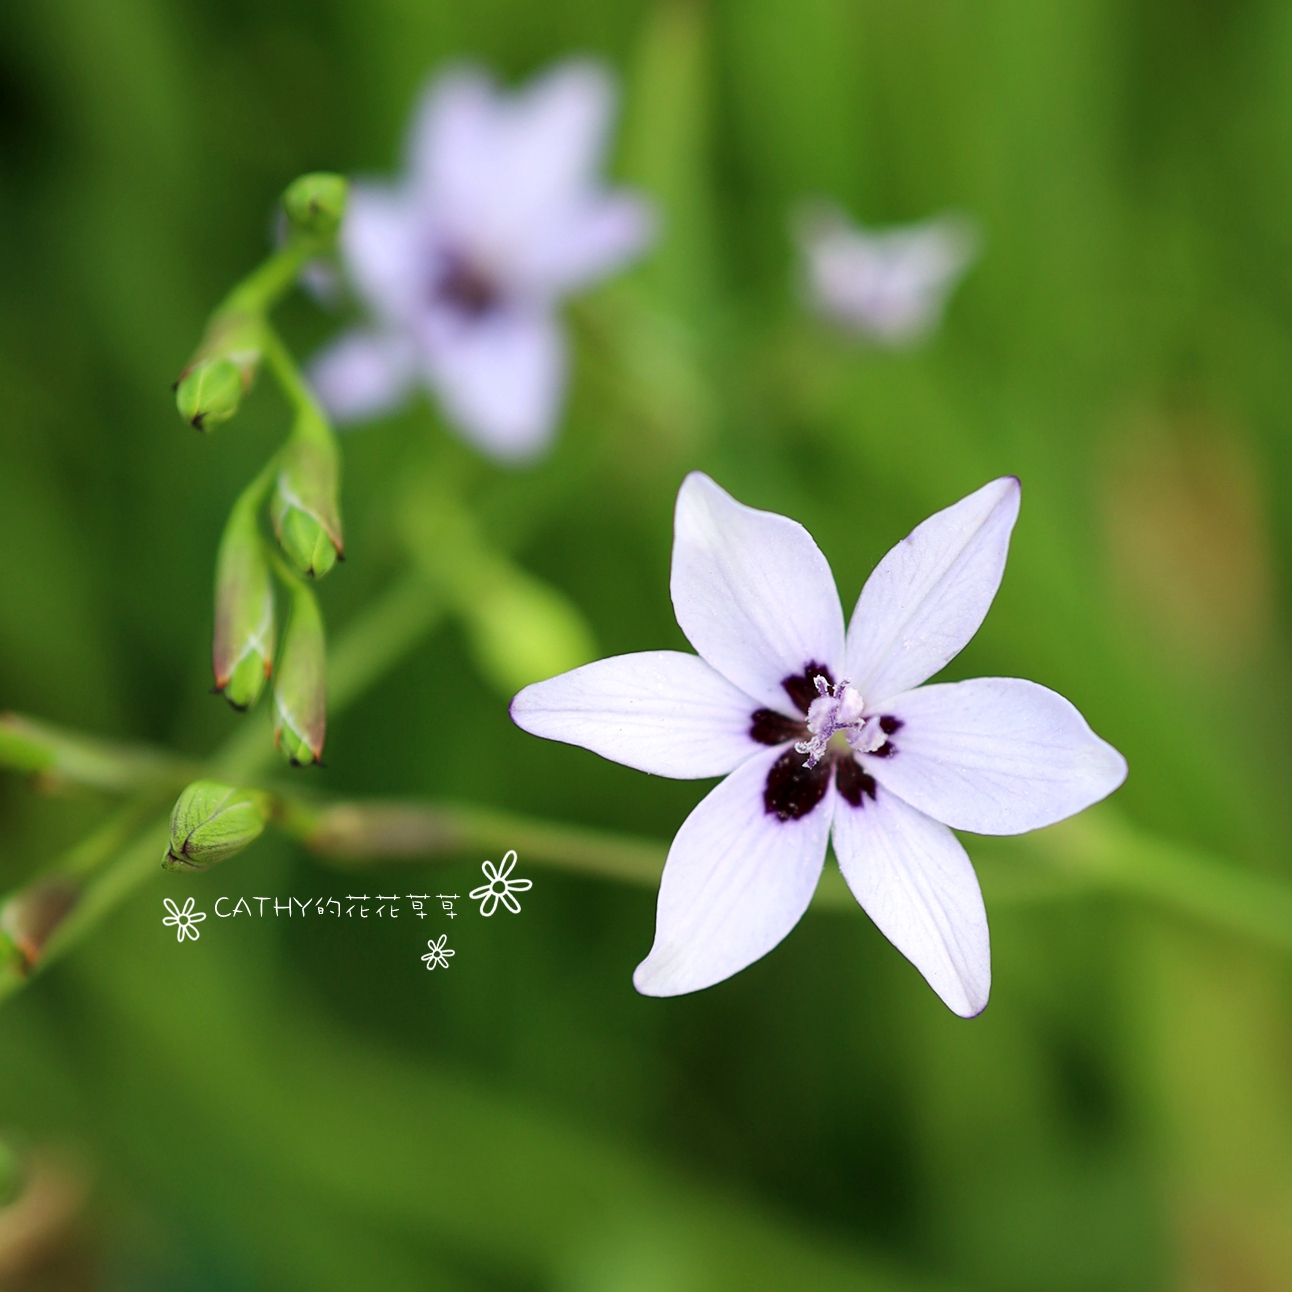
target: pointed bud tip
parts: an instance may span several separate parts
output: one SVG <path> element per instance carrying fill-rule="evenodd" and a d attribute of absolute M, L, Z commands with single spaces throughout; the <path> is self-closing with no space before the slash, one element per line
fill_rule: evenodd
<path fill-rule="evenodd" d="M 341 557 L 340 549 L 334 544 L 330 535 L 314 517 L 294 506 L 287 506 L 275 515 L 277 533 L 281 547 L 297 570 L 305 577 L 315 580 L 320 579 L 330 572 Z"/>
<path fill-rule="evenodd" d="M 283 193 L 283 207 L 294 228 L 301 233 L 314 238 L 329 238 L 335 235 L 344 215 L 348 192 L 348 184 L 344 177 L 333 173 L 319 172 L 300 176 Z"/>
<path fill-rule="evenodd" d="M 316 749 L 304 738 L 284 725 L 275 734 L 275 742 L 280 754 L 288 765 L 295 768 L 303 768 L 313 766 L 323 767 L 321 745 Z"/>
<path fill-rule="evenodd" d="M 193 427 L 204 432 L 212 429 L 233 417 L 238 409 L 243 392 L 242 375 L 237 365 L 227 358 L 201 360 L 182 375 L 176 387 L 176 405 L 182 417 Z"/>
<path fill-rule="evenodd" d="M 245 656 L 223 680 L 217 673 L 212 694 L 222 695 L 231 708 L 240 713 L 248 711 L 257 701 L 271 672 L 272 661 L 258 652 L 252 651 Z"/>

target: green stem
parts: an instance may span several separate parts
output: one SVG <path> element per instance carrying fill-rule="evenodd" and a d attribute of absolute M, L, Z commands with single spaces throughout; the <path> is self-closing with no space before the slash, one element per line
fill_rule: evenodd
<path fill-rule="evenodd" d="M 36 776 L 46 788 L 55 790 L 72 784 L 114 793 L 181 786 L 197 775 L 195 762 L 149 746 L 105 741 L 18 714 L 0 714 L 0 766 Z"/>
<path fill-rule="evenodd" d="M 297 427 L 312 433 L 331 434 L 328 422 L 311 389 L 301 373 L 294 359 L 274 328 L 266 321 L 262 328 L 263 354 L 267 366 L 297 415 Z"/>
<path fill-rule="evenodd" d="M 42 969 L 75 945 L 121 900 L 153 875 L 160 873 L 160 862 L 165 853 L 169 839 L 169 817 L 152 824 L 120 853 L 114 863 L 86 886 L 79 900 L 51 937 L 37 968 Z"/>
<path fill-rule="evenodd" d="M 218 308 L 217 312 L 267 314 L 290 289 L 306 263 L 326 249 L 313 240 L 296 237 L 291 240 L 265 260 L 233 289 Z"/>
<path fill-rule="evenodd" d="M 252 513 L 258 512 L 273 483 L 281 451 L 276 451 L 266 462 L 259 473 L 246 487 L 235 501 L 232 511 L 243 509 Z"/>
<path fill-rule="evenodd" d="M 1151 900 L 1160 906 L 1281 951 L 1292 951 L 1292 884 L 1274 877 L 1237 868 L 1199 852 L 1148 836 L 1127 825 L 1110 809 L 1096 809 L 1053 827 L 1009 840 L 972 838 L 970 846 L 988 906 L 995 908 L 1098 892 Z M 615 881 L 656 886 L 669 848 L 663 843 L 546 822 L 496 809 L 461 805 L 381 802 L 340 804 L 289 818 L 286 828 L 324 861 L 343 866 L 449 858 L 516 849 L 522 861 Z M 837 868 L 828 867 L 812 902 L 817 909 L 856 909 L 856 903 Z"/>
<path fill-rule="evenodd" d="M 158 805 L 159 798 L 142 796 L 122 806 L 95 831 L 70 849 L 55 863 L 51 870 L 83 879 L 87 878 L 124 848 L 153 815 Z M 165 797 L 168 801 L 172 792 L 168 790 Z"/>
<path fill-rule="evenodd" d="M 284 811 L 277 824 L 326 863 L 344 869 L 395 862 L 418 862 L 517 851 L 523 862 L 612 881 L 657 887 L 669 849 L 668 843 L 545 821 L 497 809 L 448 803 L 383 802 L 377 801 Z M 1066 876 L 1032 867 L 1022 883 L 1010 872 L 1014 867 L 989 858 L 978 870 L 991 906 L 1012 905 L 1070 895 L 1076 885 Z M 857 904 L 837 867 L 826 868 L 812 903 L 817 910 L 857 910 Z"/>

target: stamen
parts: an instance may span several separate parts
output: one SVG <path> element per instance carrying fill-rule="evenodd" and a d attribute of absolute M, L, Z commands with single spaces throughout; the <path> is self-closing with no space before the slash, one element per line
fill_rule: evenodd
<path fill-rule="evenodd" d="M 808 757 L 805 767 L 812 769 L 825 755 L 831 739 L 837 733 L 843 733 L 852 749 L 867 753 L 884 742 L 877 720 L 864 718 L 864 701 L 862 695 L 845 678 L 832 687 L 824 677 L 817 675 L 814 680 L 818 695 L 808 709 L 807 726 L 811 739 L 795 743 L 795 751 Z"/>

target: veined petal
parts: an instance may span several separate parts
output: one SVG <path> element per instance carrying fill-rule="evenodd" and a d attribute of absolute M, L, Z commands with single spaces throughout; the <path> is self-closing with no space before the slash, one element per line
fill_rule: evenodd
<path fill-rule="evenodd" d="M 350 423 L 374 419 L 397 408 L 409 395 L 416 372 L 416 358 L 412 342 L 404 335 L 356 330 L 345 334 L 313 359 L 309 368 L 310 381 L 322 402 L 337 423 Z"/>
<path fill-rule="evenodd" d="M 833 844 L 840 868 L 853 894 L 882 933 L 914 964 L 945 1004 L 962 1017 L 973 1017 L 986 1006 L 990 988 L 990 948 L 986 915 L 977 878 L 966 852 L 948 828 L 908 805 L 881 785 L 873 798 L 863 794 L 860 808 L 838 799 L 833 824 Z"/>
<path fill-rule="evenodd" d="M 724 775 L 763 747 L 749 736 L 754 702 L 698 657 L 669 650 L 626 655 L 598 661 L 525 688 L 512 700 L 511 715 L 516 724 L 532 734 L 581 746 L 609 759 L 648 773 L 683 779 Z"/>
<path fill-rule="evenodd" d="M 1042 827 L 1063 819 L 1106 797 L 1122 783 L 1128 771 L 1124 757 L 1092 731 L 1078 710 L 1060 694 L 1029 681 L 1006 678 L 987 678 L 927 686 L 890 698 L 884 709 L 903 724 L 891 738 L 896 753 L 886 759 L 864 758 L 867 769 L 881 783 L 922 812 L 957 829 L 984 834 L 1011 835 Z"/>
<path fill-rule="evenodd" d="M 883 558 L 864 586 L 848 629 L 846 673 L 870 706 L 919 684 L 938 671 L 968 643 L 983 621 L 1000 584 L 1020 500 L 1020 484 L 1013 476 L 997 479 L 922 523 Z"/>
<path fill-rule="evenodd" d="M 736 973 L 774 948 L 798 922 L 811 900 L 823 867 L 835 793 L 832 783 L 822 802 L 805 816 L 783 822 L 764 810 L 763 793 L 768 773 L 784 748 L 776 747 L 748 759 L 703 799 L 683 824 L 670 849 L 659 892 L 655 940 L 649 956 L 637 967 L 633 981 L 639 993 L 654 996 L 673 996 L 708 987 Z"/>
<path fill-rule="evenodd" d="M 453 317 L 428 320 L 426 355 L 428 374 L 439 393 L 449 418 L 481 449 L 504 462 L 530 460 L 547 446 L 555 429 L 565 379 L 565 347 L 556 319 L 544 311 L 495 311 L 468 325 Z"/>
<path fill-rule="evenodd" d="M 599 279 L 637 256 L 653 240 L 656 224 L 654 208 L 645 198 L 633 193 L 621 192 L 587 199 L 552 220 L 548 228 L 529 242 L 517 271 L 533 292 L 541 295 L 570 292 Z"/>
<path fill-rule="evenodd" d="M 706 475 L 693 471 L 682 484 L 676 505 L 671 592 L 678 623 L 699 654 L 731 682 L 769 708 L 797 715 L 781 683 L 814 662 L 831 668 L 837 680 L 844 639 L 842 612 L 829 564 L 807 531 L 797 522 L 774 513 L 756 510 L 737 502 Z"/>

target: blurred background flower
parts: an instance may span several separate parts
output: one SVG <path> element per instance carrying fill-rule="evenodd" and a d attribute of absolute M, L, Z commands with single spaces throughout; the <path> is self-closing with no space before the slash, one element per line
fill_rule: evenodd
<path fill-rule="evenodd" d="M 86 1165 L 16 1214 L 11 1283 L 114 1289 L 549 1289 L 572 1292 L 795 1288 L 1009 1292 L 1281 1292 L 1292 1283 L 1292 1127 L 1287 908 L 1270 899 L 1262 938 L 1206 883 L 1172 906 L 1154 884 L 1166 849 L 1186 849 L 1258 893 L 1286 893 L 1292 832 L 1289 667 L 1292 531 L 1292 20 L 1277 1 L 894 5 L 881 0 L 544 0 L 115 0 L 0 6 L 0 704 L 115 738 L 163 743 L 192 761 L 252 722 L 210 695 L 211 569 L 228 509 L 282 439 L 287 408 L 262 377 L 232 421 L 205 437 L 177 419 L 171 387 L 216 301 L 262 257 L 275 197 L 300 172 L 389 173 L 427 73 L 465 58 L 492 70 L 505 102 L 572 56 L 594 58 L 622 84 L 623 124 L 606 157 L 606 193 L 630 186 L 659 211 L 652 253 L 566 307 L 569 369 L 559 434 L 527 472 L 503 471 L 467 447 L 444 399 L 410 402 L 344 442 L 346 558 L 316 589 L 335 641 L 405 570 L 412 521 L 443 521 L 418 482 L 428 479 L 470 510 L 454 531 L 493 594 L 476 618 L 460 568 L 423 563 L 452 610 L 355 705 L 329 715 L 326 769 L 295 773 L 322 794 L 432 795 L 667 841 L 709 787 L 643 776 L 513 729 L 504 688 L 595 639 L 597 654 L 684 648 L 667 595 L 672 500 L 687 470 L 702 468 L 745 502 L 801 519 L 831 562 L 846 602 L 915 519 L 1001 474 L 1020 475 L 1028 493 L 1004 582 L 985 626 L 946 676 L 1030 676 L 1068 696 L 1134 769 L 1114 806 L 1143 838 L 1140 899 L 970 842 L 992 928 L 992 1005 L 972 1024 L 952 1017 L 855 907 L 809 911 L 793 938 L 733 980 L 684 1000 L 643 1000 L 628 981 L 654 920 L 654 889 L 534 870 L 517 840 L 433 867 L 375 867 L 359 887 L 275 834 L 202 875 L 155 875 L 71 955 L 0 1008 L 0 1122 L 39 1144 L 75 1143 Z M 883 230 L 951 209 L 972 212 L 989 250 L 921 347 L 858 349 L 802 310 L 788 213 L 816 193 Z M 465 893 L 509 846 L 535 882 L 518 917 L 357 925 L 208 919 L 182 949 L 161 921 L 163 894 L 210 912 L 219 894 Z M 7 772 L 0 781 L 0 884 L 11 890 L 109 816 L 109 788 L 69 790 L 61 765 L 39 772 L 54 798 Z M 333 342 L 337 321 L 299 297 L 278 318 L 296 354 Z M 451 928 L 452 973 L 423 972 L 425 941 Z M 562 646 L 526 658 L 526 614 Z M 1094 812 L 1071 856 L 1103 856 Z"/>
<path fill-rule="evenodd" d="M 902 345 L 921 339 L 937 326 L 949 295 L 976 255 L 978 239 L 972 224 L 966 217 L 948 216 L 915 224 L 871 232 L 853 225 L 838 208 L 819 202 L 802 207 L 795 220 L 795 232 L 804 257 L 806 295 L 809 306 L 836 323 L 876 341 L 890 345 Z"/>
<path fill-rule="evenodd" d="M 610 75 L 595 63 L 569 63 L 549 72 L 515 95 L 502 96 L 483 73 L 466 69 L 443 74 L 421 97 L 407 151 L 407 177 L 396 190 L 361 184 L 353 189 L 341 237 L 342 258 L 349 278 L 378 322 L 377 330 L 352 331 L 316 359 L 311 376 L 327 408 L 342 422 L 372 418 L 400 405 L 419 376 L 437 392 L 449 419 L 473 444 L 500 461 L 530 459 L 547 447 L 559 417 L 566 380 L 565 342 L 554 310 L 559 297 L 593 282 L 637 256 L 651 238 L 651 208 L 635 194 L 601 192 L 598 171 L 605 151 L 614 98 Z"/>

